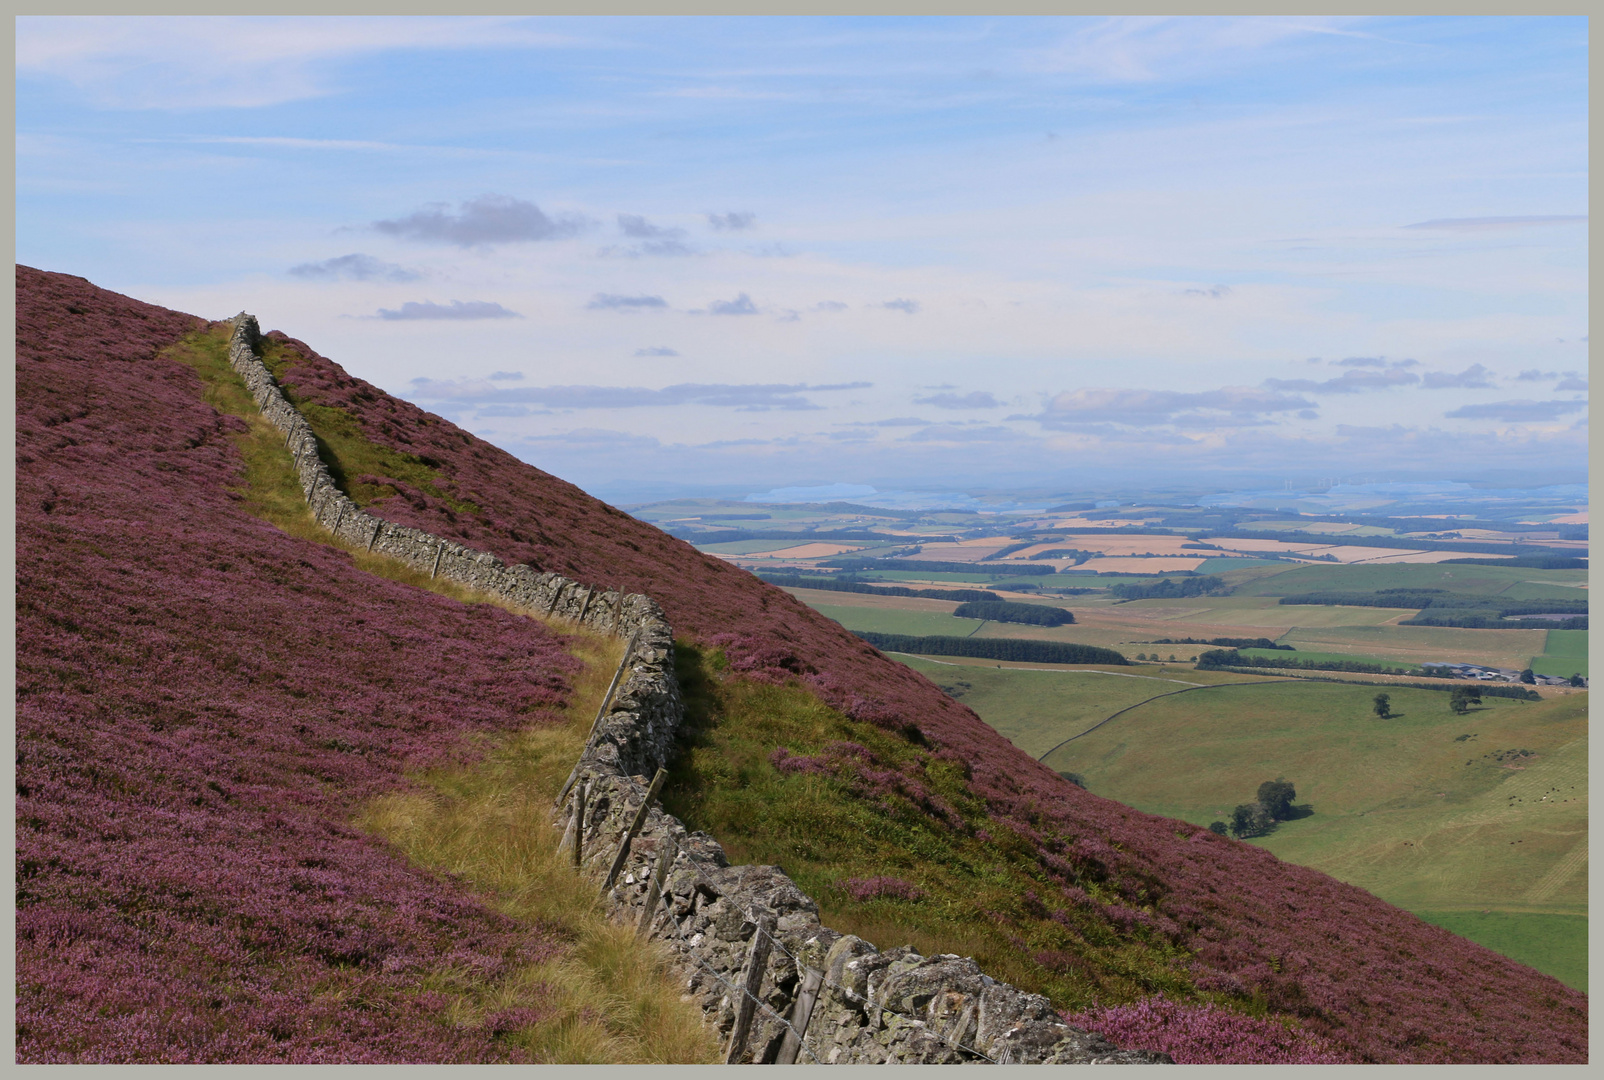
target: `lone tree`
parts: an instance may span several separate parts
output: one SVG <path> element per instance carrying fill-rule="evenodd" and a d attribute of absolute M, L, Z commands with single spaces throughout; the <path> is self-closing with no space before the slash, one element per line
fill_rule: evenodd
<path fill-rule="evenodd" d="M 1519 681 L 1525 684 L 1531 685 L 1535 684 L 1535 674 L 1532 668 L 1528 668 L 1521 671 L 1519 677 Z"/>
<path fill-rule="evenodd" d="M 1390 705 L 1390 695 L 1386 693 L 1377 693 L 1373 700 L 1373 711 L 1379 718 L 1386 719 L 1392 716 Z"/>
<path fill-rule="evenodd" d="M 1575 673 L 1568 679 L 1569 685 L 1576 687 L 1581 687 L 1586 685 L 1586 681 L 1579 673 Z"/>
<path fill-rule="evenodd" d="M 1242 838 L 1264 835 L 1269 832 L 1274 825 L 1263 803 L 1253 802 L 1239 805 L 1233 810 L 1230 830 L 1235 837 Z"/>
<path fill-rule="evenodd" d="M 1289 819 L 1292 804 L 1296 796 L 1294 785 L 1282 777 L 1272 781 L 1267 781 L 1260 785 L 1257 794 L 1257 800 L 1272 821 L 1280 821 Z"/>
<path fill-rule="evenodd" d="M 1467 713 L 1470 705 L 1481 705 L 1482 700 L 1479 688 L 1474 686 L 1457 687 L 1452 691 L 1449 704 L 1452 711 L 1459 716 Z"/>
<path fill-rule="evenodd" d="M 1228 827 L 1224 821 L 1217 821 L 1208 824 L 1208 830 L 1212 833 L 1222 836 L 1227 835 Z"/>

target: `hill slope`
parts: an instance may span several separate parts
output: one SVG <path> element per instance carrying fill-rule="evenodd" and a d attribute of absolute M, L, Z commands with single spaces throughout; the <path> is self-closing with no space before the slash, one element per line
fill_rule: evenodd
<path fill-rule="evenodd" d="M 483 1061 L 530 1060 L 508 1036 L 551 1011 L 520 990 L 528 971 L 565 953 L 563 931 L 506 919 L 458 884 L 418 870 L 347 823 L 372 796 L 405 787 L 404 772 L 460 759 L 472 740 L 528 725 L 557 724 L 578 663 L 544 625 L 486 604 L 465 604 L 359 571 L 348 553 L 290 536 L 241 510 L 239 420 L 208 407 L 194 370 L 156 355 L 199 321 L 98 290 L 80 279 L 19 269 L 17 571 L 17 1055 L 19 1061 Z"/>
<path fill-rule="evenodd" d="M 346 490 L 376 514 L 577 579 L 651 593 L 664 607 L 678 634 L 705 647 L 723 647 L 736 677 L 770 683 L 792 681 L 855 720 L 963 766 L 965 794 L 1032 850 L 1040 878 L 1064 890 L 1087 874 L 1106 881 L 1128 907 L 1136 938 L 1164 938 L 1184 954 L 1179 968 L 1192 992 L 1295 1018 L 1365 1061 L 1585 1061 L 1585 996 L 1388 906 L 1369 894 L 1275 859 L 1267 852 L 1089 795 L 1023 754 L 921 676 L 877 652 L 787 594 L 592 498 L 446 422 L 344 373 L 338 366 L 282 334 L 269 335 L 265 358 L 325 441 L 329 455 L 349 464 Z M 287 746 L 283 769 L 315 773 L 330 753 L 312 734 L 291 739 L 272 711 L 300 707 L 296 693 L 332 695 L 371 748 L 350 780 L 312 786 L 300 797 L 324 818 L 359 792 L 395 782 L 405 754 L 446 754 L 472 728 L 515 720 L 442 699 L 452 684 L 427 672 L 394 673 L 388 703 L 364 668 L 367 654 L 402 636 L 366 612 L 346 611 L 358 589 L 334 556 L 313 557 L 228 507 L 228 460 L 211 433 L 220 423 L 181 366 L 151 359 L 154 348 L 195 325 L 190 319 L 91 288 L 80 280 L 19 269 L 19 666 L 27 664 L 20 776 L 71 777 L 53 802 L 71 808 L 71 821 L 31 805 L 26 820 L 19 801 L 19 846 L 27 825 L 30 872 L 54 891 L 56 911 L 88 911 L 72 889 L 82 866 L 101 863 L 119 841 L 102 821 L 109 811 L 92 809 L 103 740 L 70 745 L 70 737 L 142 724 L 133 734 L 151 774 L 181 776 L 162 795 L 175 809 L 160 843 L 176 849 L 225 841 L 183 834 L 184 798 L 208 799 L 206 768 L 243 768 L 236 742 L 243 732 Z M 259 703 L 250 723 L 210 719 L 198 690 L 181 734 L 154 739 L 148 721 L 122 716 L 103 696 L 124 683 L 147 687 L 146 713 L 161 715 L 162 649 L 114 655 L 124 623 L 130 628 L 159 607 L 169 620 L 250 621 L 273 609 L 291 634 L 284 653 L 240 671 L 237 657 L 220 647 L 212 664 L 210 694 Z M 160 581 L 141 582 L 128 546 L 145 529 L 168 582 L 196 575 L 215 557 L 255 567 L 250 578 L 231 577 L 183 608 L 162 594 Z M 519 708 L 545 708 L 561 697 L 560 657 L 546 665 L 539 688 L 504 670 L 484 677 L 485 692 L 507 695 Z M 29 953 L 27 1000 L 58 1001 L 50 988 L 65 978 L 48 934 Z M 407 633 L 497 636 L 497 615 L 419 617 Z M 110 564 L 91 581 L 73 583 L 72 570 L 103 529 Z M 315 655 L 326 677 L 293 680 L 271 670 L 293 658 Z M 202 889 L 197 923 L 235 888 L 222 875 Z M 348 628 L 320 642 L 292 636 L 319 611 L 319 623 Z M 366 883 L 342 882 L 341 919 L 374 891 Z M 204 513 L 177 521 L 148 491 L 164 491 L 170 505 L 195 503 Z M 325 844 L 375 856 L 354 835 L 333 830 Z M 443 1057 L 483 1060 L 483 1043 L 450 1044 Z M 417 875 L 389 888 L 423 895 L 431 886 Z M 430 603 L 409 594 L 386 602 L 388 612 Z M 196 760 L 191 743 L 237 748 Z M 232 826 L 226 843 L 248 845 L 251 826 Z M 412 1028 L 400 1009 L 393 1027 L 397 1047 Z M 103 604 L 100 590 L 112 583 L 131 594 Z M 57 504 L 74 504 L 79 520 L 63 525 Z M 368 733 L 390 728 L 402 751 Z M 125 768 L 110 785 L 140 785 Z M 279 929 L 280 941 L 321 930 Z"/>

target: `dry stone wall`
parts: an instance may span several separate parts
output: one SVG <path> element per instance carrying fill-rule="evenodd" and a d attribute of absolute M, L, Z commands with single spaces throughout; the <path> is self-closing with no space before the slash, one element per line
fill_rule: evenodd
<path fill-rule="evenodd" d="M 682 958 L 686 994 L 726 1038 L 734 1028 L 753 935 L 767 932 L 772 944 L 757 992 L 760 1003 L 740 1060 L 759 1063 L 776 1060 L 808 968 L 823 972 L 823 984 L 796 1061 L 807 1063 L 1169 1063 L 1168 1054 L 1120 1050 L 1095 1034 L 1063 1024 L 1046 998 L 991 979 L 971 959 L 950 955 L 923 957 L 907 946 L 886 951 L 821 925 L 817 905 L 777 866 L 731 866 L 718 842 L 652 805 L 606 898 L 616 917 L 640 925 Z M 555 811 L 556 822 L 566 826 L 565 845 L 580 844 L 580 870 L 602 885 L 648 792 L 648 778 L 667 762 L 683 707 L 672 667 L 673 632 L 658 604 L 648 597 L 586 585 L 523 565 L 508 567 L 493 555 L 370 515 L 340 491 L 319 455 L 314 433 L 260 358 L 258 321 L 244 312 L 234 320 L 228 356 L 266 419 L 284 433 L 304 492 L 317 522 L 344 540 L 537 612 L 633 640 L 625 671 L 575 770 L 573 793 Z M 645 906 L 659 853 L 671 853 L 658 900 L 648 915 Z M 586 791 L 584 826 L 575 838 L 574 814 L 579 791 Z"/>

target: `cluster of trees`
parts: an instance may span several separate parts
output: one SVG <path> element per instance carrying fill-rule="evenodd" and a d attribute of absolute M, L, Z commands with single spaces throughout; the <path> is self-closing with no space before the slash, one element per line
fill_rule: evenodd
<path fill-rule="evenodd" d="M 1232 813 L 1230 822 L 1216 821 L 1209 824 L 1209 829 L 1219 835 L 1230 834 L 1239 838 L 1244 838 L 1265 835 L 1272 831 L 1277 823 L 1290 819 L 1293 815 L 1293 803 L 1296 797 L 1294 784 L 1283 777 L 1259 785 L 1255 801 L 1238 805 Z"/>
<path fill-rule="evenodd" d="M 1200 539 L 1251 539 L 1284 541 L 1295 539 L 1300 543 L 1334 546 L 1361 544 L 1368 547 L 1463 552 L 1467 554 L 1504 554 L 1511 550 L 1511 544 L 1496 542 L 1448 541 L 1433 541 L 1415 537 L 1408 538 L 1392 536 L 1327 534 L 1300 531 L 1294 532 L 1233 530 L 1208 533 Z M 1563 550 L 1538 547 L 1532 554 L 1551 557 L 1566 557 L 1572 554 Z"/>
<path fill-rule="evenodd" d="M 1464 558 L 1445 560 L 1440 565 L 1483 565 L 1550 570 L 1577 569 L 1587 569 L 1589 564 L 1588 560 L 1571 557 L 1555 556 L 1519 556 L 1512 558 Z"/>
<path fill-rule="evenodd" d="M 1186 638 L 1176 639 L 1166 638 L 1153 640 L 1150 644 L 1159 644 L 1210 645 L 1237 649 L 1252 648 L 1271 650 L 1296 651 L 1292 645 L 1278 644 L 1269 638 L 1239 638 L 1221 637 L 1209 639 Z"/>
<path fill-rule="evenodd" d="M 1130 661 L 1114 650 L 1093 646 L 1024 639 L 986 638 L 979 639 L 949 636 L 918 636 L 856 631 L 855 634 L 879 650 L 924 655 L 949 655 L 1032 663 L 1129 665 Z"/>
<path fill-rule="evenodd" d="M 1108 591 L 1114 596 L 1122 600 L 1187 598 L 1227 591 L 1228 587 L 1221 577 L 1213 575 L 1191 576 L 1179 581 L 1167 577 L 1148 584 L 1111 584 Z"/>
<path fill-rule="evenodd" d="M 1328 591 L 1284 596 L 1279 599 L 1279 604 L 1413 608 L 1419 613 L 1399 624 L 1487 629 L 1538 628 L 1553 629 L 1587 629 L 1588 600 L 1581 599 L 1512 600 L 1495 596 L 1479 596 L 1432 588 L 1395 588 L 1364 592 Z M 1569 615 L 1567 619 L 1524 619 L 1520 616 Z"/>
<path fill-rule="evenodd" d="M 1465 715 L 1471 705 L 1482 705 L 1482 687 L 1473 684 L 1454 688 L 1450 694 L 1449 707 L 1456 715 Z M 1390 719 L 1396 715 L 1391 710 L 1389 693 L 1377 693 L 1373 700 L 1373 711 L 1379 718 Z"/>
<path fill-rule="evenodd" d="M 1473 611 L 1424 611 L 1397 624 L 1407 626 L 1435 626 L 1480 629 L 1543 629 L 1580 630 L 1588 629 L 1588 616 L 1576 615 L 1561 619 L 1521 618 L 1507 618 L 1502 614 L 1485 614 Z"/>
<path fill-rule="evenodd" d="M 1053 606 L 993 600 L 989 601 L 973 601 L 960 604 L 953 612 L 954 617 L 1045 626 L 1056 626 L 1074 623 L 1074 617 L 1068 610 Z"/>
<path fill-rule="evenodd" d="M 1383 664 L 1352 660 L 1320 660 L 1295 657 L 1291 658 L 1244 656 L 1235 649 L 1206 651 L 1198 657 L 1197 665 L 1199 669 L 1245 667 L 1331 671 L 1376 674 L 1396 674 L 1424 676 L 1426 671 Z"/>
<path fill-rule="evenodd" d="M 1026 538 L 1021 541 L 1005 546 L 982 557 L 980 562 L 1000 560 L 1019 551 L 1041 542 L 1034 538 Z M 1016 542 L 1020 539 L 1015 536 Z"/>

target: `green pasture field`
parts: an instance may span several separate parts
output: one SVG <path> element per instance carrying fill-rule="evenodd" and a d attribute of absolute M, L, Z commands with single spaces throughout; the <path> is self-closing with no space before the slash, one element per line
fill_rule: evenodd
<path fill-rule="evenodd" d="M 1015 667 L 970 666 L 899 654 L 895 658 L 930 679 L 948 693 L 975 711 L 983 720 L 1025 752 L 1037 758 L 1060 743 L 1102 721 L 1115 712 L 1167 693 L 1209 684 L 1198 676 L 1226 675 L 1230 673 L 1198 673 L 1183 665 L 1164 665 L 1126 670 L 1110 668 L 1099 671 L 1080 667 L 1044 670 Z"/>
<path fill-rule="evenodd" d="M 1235 558 L 1211 556 L 1198 566 L 1197 572 L 1203 574 L 1217 574 L 1251 568 L 1266 567 L 1289 568 L 1293 565 L 1277 560 L 1250 558 Z"/>
<path fill-rule="evenodd" d="M 1279 639 L 1279 643 L 1291 644 L 1300 652 L 1338 652 L 1369 660 L 1385 660 L 1416 664 L 1433 661 L 1483 663 L 1519 669 L 1528 666 L 1531 657 L 1543 650 L 1544 635 L 1553 632 L 1540 630 L 1487 630 L 1460 628 L 1382 625 L 1321 628 L 1296 626 Z"/>
<path fill-rule="evenodd" d="M 1529 703 L 1490 698 L 1462 718 L 1449 711 L 1447 693 L 1389 687 L 1394 717 L 1383 721 L 1371 710 L 1376 687 L 1292 682 L 1215 688 L 1152 700 L 1047 756 L 1047 766 L 1084 775 L 1091 790 L 1146 811 L 1204 824 L 1228 818 L 1235 804 L 1251 801 L 1261 781 L 1282 776 L 1294 782 L 1307 816 L 1283 823 L 1271 835 L 1252 840 L 1285 860 L 1319 869 L 1412 911 L 1475 911 L 1586 916 L 1586 694 Z M 1532 922 L 1555 953 L 1578 947 L 1572 921 Z M 1468 935 L 1492 948 L 1510 947 L 1505 937 Z M 1495 754 L 1528 749 L 1534 756 L 1500 763 Z M 1529 950 L 1516 958 L 1534 964 L 1543 955 Z"/>
<path fill-rule="evenodd" d="M 809 603 L 811 607 L 850 630 L 925 636 L 941 635 L 961 637 L 971 636 L 982 623 L 971 619 L 960 619 L 935 611 L 913 611 L 899 608 Z"/>
<path fill-rule="evenodd" d="M 1551 630 L 1546 632 L 1545 646 L 1541 655 L 1533 657 L 1530 665 L 1535 673 L 1563 677 L 1578 673 L 1588 678 L 1588 630 Z"/>
<path fill-rule="evenodd" d="M 1580 914 L 1444 910 L 1415 910 L 1414 914 L 1426 921 L 1484 945 L 1505 956 L 1551 975 L 1567 985 L 1585 993 L 1588 989 L 1588 917 Z"/>
<path fill-rule="evenodd" d="M 1567 587 L 1569 583 L 1584 584 L 1587 579 L 1587 570 L 1536 570 L 1531 568 L 1440 564 L 1392 564 L 1370 565 L 1310 564 L 1243 584 L 1236 589 L 1238 595 L 1279 596 L 1322 591 L 1368 591 L 1389 588 L 1438 588 L 1453 592 L 1493 596 L 1518 583 L 1549 582 L 1555 591 L 1544 597 L 1576 597 L 1576 589 Z"/>
<path fill-rule="evenodd" d="M 1513 583 L 1498 595 L 1512 600 L 1585 599 L 1590 595 L 1583 584 L 1571 585 L 1559 582 L 1528 580 Z"/>

